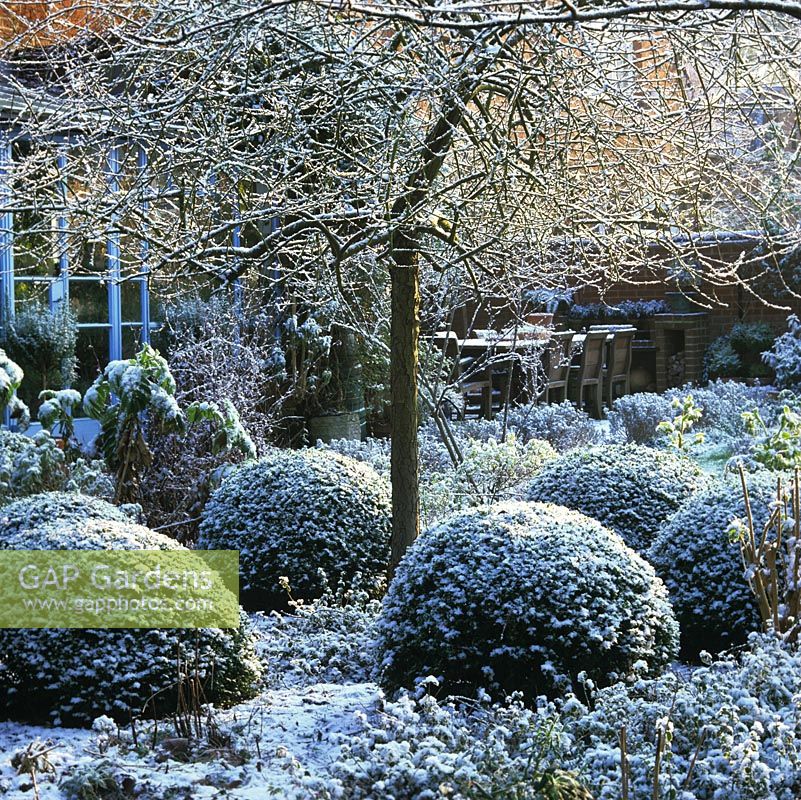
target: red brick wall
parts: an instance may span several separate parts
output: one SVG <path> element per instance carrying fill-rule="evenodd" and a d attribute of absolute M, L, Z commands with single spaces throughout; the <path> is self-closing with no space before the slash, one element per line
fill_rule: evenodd
<path fill-rule="evenodd" d="M 786 329 L 786 319 L 790 312 L 801 316 L 801 300 L 764 298 L 778 306 L 789 306 L 791 311 L 773 308 L 743 288 L 735 285 L 721 287 L 702 282 L 700 289 L 701 301 L 706 308 L 697 309 L 709 313 L 708 335 L 710 341 L 729 331 L 736 322 L 767 322 L 778 333 Z M 616 283 L 604 289 L 603 301 L 610 306 L 623 300 L 637 300 L 666 299 L 666 293 L 676 289 L 667 283 L 662 284 L 640 283 Z M 716 248 L 715 257 L 724 263 L 734 263 L 746 249 L 742 245 Z M 596 287 L 578 289 L 574 295 L 574 303 L 585 304 L 601 302 L 601 293 Z"/>

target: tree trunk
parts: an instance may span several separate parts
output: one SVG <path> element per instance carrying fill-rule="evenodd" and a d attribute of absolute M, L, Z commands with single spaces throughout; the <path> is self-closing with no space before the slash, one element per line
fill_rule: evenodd
<path fill-rule="evenodd" d="M 462 122 L 465 105 L 473 95 L 481 75 L 491 61 L 483 56 L 466 71 L 466 78 L 446 103 L 427 135 L 421 151 L 421 161 L 406 180 L 407 190 L 394 201 L 389 217 L 394 232 L 390 243 L 391 301 L 391 445 L 392 525 L 390 579 L 402 557 L 419 533 L 419 461 L 417 428 L 418 420 L 418 351 L 420 294 L 419 287 L 420 239 L 422 232 L 414 220 L 424 206 L 453 142 L 454 133 Z"/>
<path fill-rule="evenodd" d="M 391 419 L 391 476 L 393 516 L 392 527 L 390 577 L 403 555 L 419 534 L 419 509 L 418 396 L 417 381 L 419 322 L 419 278 L 418 245 L 414 238 L 401 230 L 394 235 L 391 251 L 391 394 L 392 398 Z"/>

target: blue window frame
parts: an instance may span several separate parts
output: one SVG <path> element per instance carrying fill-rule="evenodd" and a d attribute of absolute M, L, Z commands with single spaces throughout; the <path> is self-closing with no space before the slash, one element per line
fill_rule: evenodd
<path fill-rule="evenodd" d="M 138 271 L 123 277 L 121 261 L 121 234 L 112 223 L 104 241 L 105 268 L 95 274 L 76 274 L 72 267 L 68 245 L 69 222 L 65 214 L 59 214 L 56 219 L 55 237 L 58 260 L 55 276 L 15 274 L 14 245 L 15 241 L 13 203 L 14 193 L 10 182 L 13 163 L 13 141 L 9 136 L 0 134 L 0 325 L 28 297 L 36 297 L 54 311 L 66 302 L 78 318 L 79 356 L 91 353 L 90 363 L 79 364 L 78 388 L 84 390 L 96 371 L 109 361 L 129 357 L 142 344 L 150 341 L 152 331 L 160 326 L 151 319 L 147 241 L 140 243 Z M 110 195 L 119 192 L 122 143 L 112 146 L 106 158 L 106 186 Z M 57 157 L 59 179 L 57 189 L 63 208 L 67 208 L 67 185 L 66 178 L 69 153 L 66 147 Z M 138 148 L 137 165 L 141 171 L 147 170 L 147 155 L 143 148 Z M 141 200 L 143 212 L 147 213 L 149 202 L 146 196 Z"/>
<path fill-rule="evenodd" d="M 121 234 L 112 225 L 105 242 L 105 271 L 96 275 L 72 274 L 67 244 L 68 221 L 64 215 L 57 217 L 58 275 L 51 277 L 16 275 L 14 267 L 14 213 L 7 208 L 13 203 L 13 192 L 8 179 L 13 157 L 11 141 L 5 136 L 0 143 L 0 297 L 2 301 L 0 315 L 13 314 L 17 301 L 17 287 L 23 284 L 40 284 L 39 296 L 45 297 L 52 311 L 93 284 L 106 295 L 107 314 L 104 318 L 82 319 L 78 308 L 79 329 L 108 331 L 107 360 L 121 359 L 124 354 L 124 332 L 136 330 L 139 342 L 149 342 L 152 329 L 159 327 L 151 320 L 147 262 L 147 242 L 142 243 L 140 251 L 140 269 L 138 273 L 123 277 L 121 271 Z M 119 191 L 120 159 L 120 145 L 115 145 L 109 152 L 106 171 L 108 192 L 113 194 Z M 58 156 L 59 180 L 59 191 L 66 208 L 66 170 L 68 154 L 64 152 Z M 146 152 L 140 148 L 138 152 L 138 166 L 143 170 L 147 168 Z M 133 304 L 139 308 L 136 317 L 132 318 L 130 309 Z M 146 197 L 142 202 L 143 210 L 147 212 L 148 202 Z M 124 295 L 127 301 L 125 309 L 123 303 Z"/>

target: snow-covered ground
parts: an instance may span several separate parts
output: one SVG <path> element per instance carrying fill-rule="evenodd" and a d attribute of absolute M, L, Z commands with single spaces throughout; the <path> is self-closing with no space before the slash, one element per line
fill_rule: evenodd
<path fill-rule="evenodd" d="M 158 745 L 152 749 L 152 729 L 140 727 L 137 733 L 138 747 L 134 746 L 130 729 L 117 730 L 114 725 L 96 730 L 42 727 L 0 722 L 0 797 L 7 798 L 34 798 L 30 774 L 17 775 L 11 759 L 34 741 L 52 748 L 46 756 L 54 771 L 36 775 L 41 800 L 68 797 L 64 784 L 77 774 L 86 776 L 91 769 L 98 782 L 108 777 L 135 797 L 211 798 L 221 796 L 254 800 L 274 797 L 292 800 L 314 796 L 307 786 L 310 779 L 324 776 L 344 737 L 358 729 L 357 713 L 373 714 L 377 706 L 380 691 L 374 684 L 319 684 L 304 688 L 268 690 L 253 700 L 214 714 L 222 734 L 219 746 L 188 746 L 187 740 L 166 734 L 163 722 Z"/>

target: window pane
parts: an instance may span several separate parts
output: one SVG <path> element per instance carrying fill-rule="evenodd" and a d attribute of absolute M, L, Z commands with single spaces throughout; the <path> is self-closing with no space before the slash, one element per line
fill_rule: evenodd
<path fill-rule="evenodd" d="M 141 326 L 123 327 L 122 332 L 122 354 L 124 359 L 131 358 L 141 349 Z"/>
<path fill-rule="evenodd" d="M 108 323 L 108 292 L 107 285 L 98 281 L 92 281 L 70 280 L 70 307 L 77 317 L 79 323 Z"/>
<path fill-rule="evenodd" d="M 106 246 L 106 242 L 97 240 L 84 240 L 76 249 L 77 253 L 73 254 L 71 261 L 74 271 L 87 272 L 105 272 L 107 269 Z"/>
<path fill-rule="evenodd" d="M 58 260 L 57 242 L 57 215 L 53 210 L 57 203 L 57 173 L 55 159 L 43 148 L 38 147 L 30 141 L 18 141 L 13 144 L 14 167 L 12 189 L 14 193 L 15 209 L 13 214 L 15 271 L 21 276 L 34 275 L 55 277 Z"/>
<path fill-rule="evenodd" d="M 125 322 L 141 322 L 141 281 L 137 280 L 126 280 L 121 283 L 122 320 Z"/>
<path fill-rule="evenodd" d="M 15 301 L 15 308 L 19 310 L 23 307 L 32 303 L 43 305 L 48 305 L 48 282 L 35 281 L 37 282 L 22 279 L 15 279 L 14 283 Z"/>
<path fill-rule="evenodd" d="M 109 342 L 109 333 L 107 328 L 84 328 L 79 330 L 77 346 L 77 358 L 78 362 L 75 381 L 73 386 L 83 394 L 108 362 Z"/>

